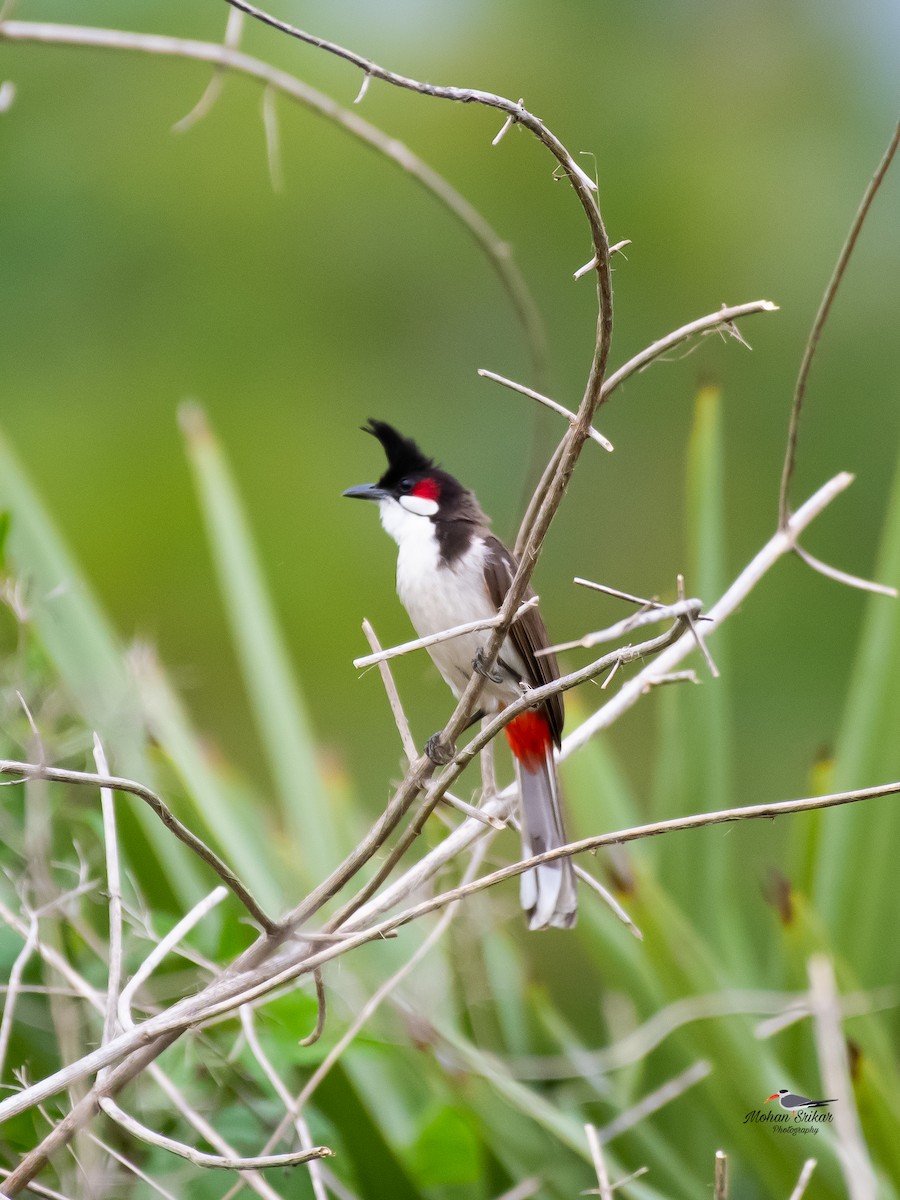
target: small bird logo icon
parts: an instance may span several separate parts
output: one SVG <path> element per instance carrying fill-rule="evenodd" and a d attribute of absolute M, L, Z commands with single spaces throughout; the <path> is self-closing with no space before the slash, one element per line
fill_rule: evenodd
<path fill-rule="evenodd" d="M 799 1110 L 821 1108 L 836 1102 L 834 1099 L 811 1099 L 798 1094 L 792 1093 L 787 1088 L 783 1088 L 768 1097 L 765 1104 L 773 1100 L 778 1100 L 782 1108 L 792 1113 L 796 1120 Z"/>

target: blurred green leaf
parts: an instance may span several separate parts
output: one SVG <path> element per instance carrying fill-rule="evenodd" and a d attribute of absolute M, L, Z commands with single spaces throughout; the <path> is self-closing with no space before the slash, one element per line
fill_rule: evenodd
<path fill-rule="evenodd" d="M 203 746 L 184 707 L 149 648 L 140 648 L 131 655 L 132 668 L 149 729 L 185 786 L 188 801 L 224 854 L 227 860 L 269 914 L 277 917 L 295 895 L 289 885 L 297 886 L 294 864 L 288 855 L 276 852 L 280 847 L 273 837 L 273 813 L 267 812 L 263 798 L 242 784 L 234 769 L 210 746 Z"/>
<path fill-rule="evenodd" d="M 0 508 L 12 514 L 7 547 L 9 567 L 24 586 L 27 617 L 86 726 L 99 733 L 114 773 L 131 777 L 153 787 L 154 775 L 144 748 L 144 733 L 138 700 L 127 670 L 123 648 L 4 437 L 0 433 Z M 130 797 L 121 801 L 135 817 L 163 870 L 162 878 L 182 906 L 192 906 L 204 893 L 204 876 L 194 858 L 141 802 Z M 150 872 L 145 880 L 148 885 L 153 877 Z"/>
<path fill-rule="evenodd" d="M 11 520 L 10 513 L 7 509 L 0 513 L 0 573 L 6 570 L 6 548 Z"/>
<path fill-rule="evenodd" d="M 725 808 L 732 804 L 731 743 L 727 630 L 718 630 L 710 650 L 721 674 L 716 679 L 698 652 L 691 657 L 701 686 L 686 683 L 665 687 L 658 698 L 661 727 L 655 782 L 656 810 L 660 817 Z M 705 387 L 697 395 L 686 466 L 686 506 L 687 566 L 685 572 L 686 596 L 699 596 L 708 608 L 722 594 L 728 582 L 721 396 L 717 388 Z M 740 944 L 734 936 L 736 923 L 740 921 L 739 898 L 735 891 L 733 863 L 728 844 L 720 842 L 699 871 L 693 858 L 678 853 L 670 841 L 661 847 L 660 875 L 682 899 L 689 913 L 713 927 L 720 952 L 731 956 Z M 703 637 L 703 619 L 696 621 L 698 635 Z"/>
<path fill-rule="evenodd" d="M 443 1105 L 432 1115 L 421 1130 L 412 1149 L 413 1162 L 421 1187 L 428 1188 L 467 1185 L 473 1188 L 481 1178 L 483 1165 L 479 1142 L 472 1130 L 469 1118 L 458 1107 Z"/>
<path fill-rule="evenodd" d="M 323 868 L 335 862 L 338 852 L 328 815 L 328 798 L 317 761 L 314 731 L 290 667 L 290 659 L 264 579 L 251 533 L 221 448 L 199 407 L 191 405 L 182 409 L 181 422 L 224 603 L 250 701 L 252 714 L 276 789 L 281 815 L 290 833 L 300 879 L 310 886 L 318 880 Z"/>
<path fill-rule="evenodd" d="M 823 814 L 821 844 L 814 896 L 819 909 L 833 933 L 838 946 L 862 978 L 872 983 L 894 981 L 900 969 L 900 943 L 883 935 L 895 918 L 897 873 L 896 848 L 900 843 L 900 806 L 894 796 L 836 809 Z M 845 711 L 837 739 L 831 785 L 838 791 L 851 790 L 900 779 L 900 601 L 874 594 L 867 599 L 866 617 L 848 690 Z M 880 582 L 900 588 L 900 472 L 898 468 L 887 512 L 874 576 Z"/>

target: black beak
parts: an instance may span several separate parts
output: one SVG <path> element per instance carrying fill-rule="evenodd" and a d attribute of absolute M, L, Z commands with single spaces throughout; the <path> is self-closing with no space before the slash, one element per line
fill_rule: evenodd
<path fill-rule="evenodd" d="M 345 497 L 377 501 L 388 495 L 385 489 L 376 484 L 365 484 L 349 488 L 341 494 Z"/>

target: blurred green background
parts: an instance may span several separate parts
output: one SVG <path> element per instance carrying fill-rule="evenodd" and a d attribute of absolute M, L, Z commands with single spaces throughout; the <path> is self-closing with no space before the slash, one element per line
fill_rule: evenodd
<path fill-rule="evenodd" d="M 379 810 L 400 770 L 400 750 L 376 671 L 359 678 L 350 661 L 366 649 L 359 622 L 368 615 L 386 645 L 411 632 L 393 591 L 394 551 L 370 510 L 341 501 L 340 491 L 381 473 L 380 449 L 357 429 L 369 415 L 391 420 L 476 490 L 501 537 L 512 540 L 538 463 L 562 432 L 547 415 L 475 375 L 480 366 L 535 384 L 527 343 L 494 273 L 461 227 L 408 177 L 328 123 L 278 98 L 283 191 L 270 184 L 258 85 L 231 77 L 211 114 L 185 134 L 171 129 L 197 101 L 211 73 L 199 64 L 98 51 L 0 44 L 0 78 L 16 83 L 15 104 L 0 117 L 0 423 L 123 637 L 153 641 L 203 734 L 266 787 L 263 767 L 175 414 L 187 398 L 202 403 L 232 463 L 332 783 L 346 771 L 370 814 Z M 691 560 L 684 473 L 699 387 L 715 384 L 723 398 L 726 575 L 733 576 L 772 533 L 791 393 L 807 332 L 851 218 L 897 118 L 900 12 L 892 3 L 500 3 L 331 3 L 281 4 L 280 15 L 413 77 L 519 95 L 594 172 L 611 238 L 633 244 L 615 264 L 616 326 L 613 367 L 671 329 L 729 302 L 771 298 L 781 310 L 741 324 L 754 352 L 713 336 L 629 382 L 597 420 L 617 448 L 611 457 L 588 445 L 535 579 L 553 635 L 565 640 L 624 616 L 621 606 L 572 586 L 574 574 L 668 599 Z M 649 813 L 666 815 L 807 794 L 819 781 L 813 766 L 834 749 L 866 608 L 892 615 L 892 603 L 838 587 L 791 559 L 772 572 L 713 646 L 727 682 L 651 696 L 614 729 L 610 741 L 628 778 L 621 787 L 598 749 L 572 762 L 573 833 L 583 836 Z M 898 175 L 880 193 L 827 328 L 811 379 L 794 490 L 796 504 L 839 469 L 857 473 L 857 484 L 816 523 L 805 544 L 845 570 L 872 575 L 900 441 L 897 351 Z M 593 347 L 596 302 L 591 280 L 571 277 L 591 254 L 580 209 L 531 137 L 514 128 L 495 149 L 496 114 L 406 94 L 373 82 L 358 112 L 417 152 L 474 203 L 512 248 L 547 324 L 549 394 L 574 408 L 580 398 Z M 835 860 L 836 812 L 811 821 L 706 831 L 634 850 L 646 947 L 620 952 L 639 978 L 651 958 L 671 997 L 721 983 L 698 950 L 692 962 L 646 868 L 653 863 L 716 953 L 729 947 L 715 914 L 717 896 L 742 905 L 742 945 L 730 949 L 729 986 L 801 986 L 816 913 L 782 935 L 763 888 L 773 865 L 811 891 L 815 850 L 830 845 L 817 877 L 821 896 Z M 222 40 L 225 4 L 18 2 L 16 19 L 74 21 Z M 594 970 L 618 937 L 592 909 L 576 942 L 527 938 L 527 967 L 594 1045 L 596 991 L 569 992 L 563 966 Z M 360 85 L 357 70 L 250 23 L 242 45 L 350 105 Z M 444 722 L 451 702 L 427 658 L 406 658 L 395 671 L 420 743 Z M 893 909 L 892 885 L 878 887 L 865 945 L 843 982 L 867 987 L 896 980 L 897 949 L 880 954 L 881 919 Z M 856 813 L 838 950 L 853 948 L 854 875 L 866 873 L 868 830 L 892 830 L 887 799 Z M 885 716 L 882 753 L 844 757 L 881 774 L 839 779 L 842 786 L 877 784 L 900 771 L 896 731 Z M 501 936 L 486 941 L 494 988 L 515 1009 L 519 977 Z M 731 744 L 725 779 L 704 758 L 706 734 Z M 890 883 L 890 838 L 880 837 L 879 886 Z M 686 583 L 691 593 L 721 564 L 701 563 Z M 674 1145 L 682 1130 L 674 1114 L 659 1126 Z M 739 1073 L 717 1087 L 750 1087 L 744 1059 Z M 635 808 L 613 810 L 612 795 L 628 793 Z M 567 1040 L 546 1016 L 545 1041 Z M 693 765 L 677 770 L 682 739 Z"/>
<path fill-rule="evenodd" d="M 188 396 L 205 404 L 232 457 L 319 735 L 380 800 L 399 758 L 375 673 L 358 680 L 349 660 L 365 649 L 358 623 L 367 614 L 386 644 L 409 631 L 392 591 L 393 552 L 371 513 L 341 502 L 340 490 L 379 473 L 379 449 L 357 430 L 369 414 L 392 420 L 476 489 L 500 536 L 514 536 L 535 450 L 548 451 L 559 431 L 520 400 L 475 376 L 479 366 L 533 381 L 523 336 L 496 278 L 461 228 L 405 175 L 328 123 L 278 99 L 285 190 L 270 187 L 257 85 L 232 77 L 209 117 L 181 136 L 171 126 L 194 105 L 210 74 L 203 65 L 78 49 L 0 46 L 0 75 L 16 82 L 17 100 L 0 122 L 1 420 L 123 633 L 153 639 L 204 727 L 252 770 L 256 757 L 176 426 L 176 408 Z M 642 593 L 671 594 L 685 557 L 680 479 L 693 395 L 700 381 L 722 386 L 728 454 L 729 564 L 736 570 L 771 532 L 791 388 L 806 332 L 860 194 L 888 138 L 897 105 L 898 9 L 889 3 L 717 4 L 607 3 L 282 3 L 282 15 L 416 77 L 521 95 L 597 176 L 610 237 L 634 242 L 616 266 L 615 365 L 665 331 L 726 302 L 771 297 L 781 312 L 743 323 L 753 354 L 715 338 L 632 381 L 601 417 L 616 455 L 588 451 L 536 577 L 552 632 L 563 640 L 620 615 L 619 609 L 571 586 L 576 573 Z M 547 322 L 550 393 L 573 406 L 579 400 L 593 343 L 593 282 L 571 279 L 590 252 L 580 211 L 531 137 L 517 129 L 494 149 L 495 115 L 401 93 L 374 83 L 359 113 L 408 144 L 474 202 L 511 246 Z M 828 330 L 812 379 L 794 498 L 842 467 L 858 473 L 857 485 L 814 529 L 809 546 L 849 570 L 869 573 L 900 432 L 896 346 L 899 181 L 892 178 L 878 200 Z M 761 588 L 732 629 L 742 800 L 802 794 L 810 761 L 831 739 L 864 600 L 788 562 Z M 359 86 L 358 71 L 250 22 L 243 45 L 350 104 Z M 221 39 L 226 6 L 155 2 L 115 10 L 128 28 Z M 423 741 L 447 713 L 447 699 L 427 660 L 418 657 L 397 671 Z M 110 23 L 108 4 L 18 3 L 16 18 Z M 630 759 L 654 719 L 654 701 L 616 733 Z"/>

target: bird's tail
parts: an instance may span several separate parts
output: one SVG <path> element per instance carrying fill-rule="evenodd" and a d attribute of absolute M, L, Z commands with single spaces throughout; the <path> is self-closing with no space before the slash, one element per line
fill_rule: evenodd
<path fill-rule="evenodd" d="M 566 843 L 552 739 L 546 718 L 539 712 L 528 711 L 510 723 L 506 730 L 515 761 L 521 801 L 521 830 L 523 859 L 558 847 Z M 576 882 L 571 861 L 567 858 L 539 865 L 522 874 L 520 881 L 521 902 L 532 931 L 553 926 L 567 928 L 575 924 L 577 909 Z"/>

